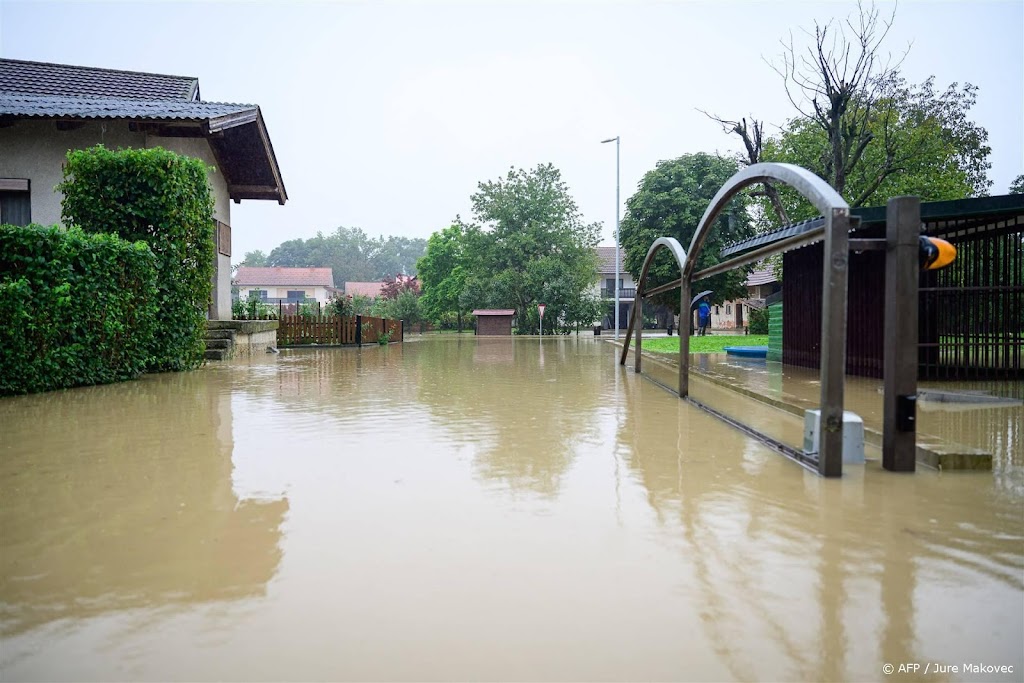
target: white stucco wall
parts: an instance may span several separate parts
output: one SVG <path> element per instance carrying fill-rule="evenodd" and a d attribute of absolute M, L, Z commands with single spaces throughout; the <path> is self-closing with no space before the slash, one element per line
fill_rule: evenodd
<path fill-rule="evenodd" d="M 307 298 L 311 298 L 315 299 L 322 304 L 328 304 L 330 297 L 326 287 L 320 286 L 263 286 L 256 285 L 239 287 L 239 298 L 246 299 L 252 291 L 259 291 L 263 290 L 267 291 L 267 297 L 272 299 L 281 298 L 287 298 L 289 291 L 303 291 Z"/>
<path fill-rule="evenodd" d="M 600 297 L 603 289 L 605 288 L 607 280 L 615 280 L 614 272 L 610 273 L 599 273 L 597 279 L 590 289 L 594 295 Z M 635 288 L 635 283 L 630 273 L 626 271 L 621 271 L 618 278 L 622 281 L 622 288 L 625 289 Z"/>
<path fill-rule="evenodd" d="M 62 180 L 63 166 L 68 150 L 87 148 L 101 143 L 111 149 L 130 147 L 142 148 L 161 147 L 203 160 L 210 169 L 209 178 L 215 201 L 214 218 L 230 225 L 230 200 L 225 180 L 217 168 L 212 151 L 205 139 L 167 138 L 129 131 L 127 121 L 90 122 L 75 130 L 59 131 L 53 121 L 19 121 L 14 124 L 0 129 L 0 178 L 27 178 L 30 182 L 31 220 L 42 225 L 61 223 L 61 194 L 53 189 Z M 231 319 L 230 257 L 218 254 L 214 287 L 215 305 L 211 306 L 210 317 L 216 319 Z"/>

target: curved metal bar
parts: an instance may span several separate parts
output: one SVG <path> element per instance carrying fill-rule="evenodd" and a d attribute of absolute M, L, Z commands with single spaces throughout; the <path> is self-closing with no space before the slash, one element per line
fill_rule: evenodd
<path fill-rule="evenodd" d="M 849 209 L 847 202 L 830 186 L 822 179 L 813 173 L 798 166 L 782 163 L 760 163 L 749 166 L 733 175 L 720 189 L 711 202 L 702 217 L 691 241 L 688 252 L 692 256 L 699 253 L 709 233 L 714 222 L 728 202 L 743 189 L 753 184 L 774 180 L 787 184 L 797 190 L 817 208 L 825 217 L 835 209 Z M 693 258 L 687 266 L 682 275 L 684 280 L 691 281 L 697 258 Z"/>
<path fill-rule="evenodd" d="M 680 311 L 687 310 L 692 280 L 698 256 L 716 219 L 729 201 L 745 187 L 765 181 L 778 181 L 794 187 L 824 215 L 824 257 L 820 376 L 821 393 L 819 473 L 825 476 L 842 476 L 842 435 L 846 338 L 848 242 L 850 219 L 848 204 L 830 185 L 810 171 L 790 164 L 763 163 L 749 166 L 733 175 L 718 191 L 701 218 L 686 253 L 674 238 L 663 237 L 655 240 L 648 251 L 637 286 L 631 320 L 619 362 L 625 364 L 634 324 L 636 329 L 635 371 L 641 371 L 641 353 L 642 301 L 645 281 L 654 254 L 662 248 L 670 248 L 680 265 Z M 680 334 L 679 375 L 679 396 L 684 399 L 688 393 L 689 319 L 685 326 L 687 334 Z"/>
<path fill-rule="evenodd" d="M 635 369 L 639 373 L 641 362 L 641 338 L 642 318 L 642 300 L 648 272 L 653 261 L 654 256 L 660 249 L 667 248 L 673 254 L 682 272 L 686 261 L 686 253 L 677 239 L 670 237 L 660 237 L 653 242 L 644 260 L 640 276 L 636 286 L 634 305 L 620 359 L 620 365 L 625 364 L 633 331 L 634 325 L 637 329 L 637 349 L 635 355 Z M 640 309 L 641 313 L 638 319 L 635 313 Z"/>

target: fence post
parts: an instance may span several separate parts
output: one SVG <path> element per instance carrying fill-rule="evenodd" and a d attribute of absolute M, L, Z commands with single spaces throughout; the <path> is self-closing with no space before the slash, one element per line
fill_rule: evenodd
<path fill-rule="evenodd" d="M 820 443 L 818 471 L 824 477 L 840 477 L 842 473 L 842 462 L 847 313 L 849 213 L 848 208 L 833 208 L 825 217 L 821 340 L 820 373 L 820 421 L 819 425 Z"/>
<path fill-rule="evenodd" d="M 362 315 L 356 315 L 355 342 L 357 346 L 361 346 L 362 342 Z"/>
<path fill-rule="evenodd" d="M 399 326 L 400 336 L 400 342 L 404 342 L 404 320 L 400 320 L 399 322 L 400 328 Z"/>
<path fill-rule="evenodd" d="M 886 241 L 883 379 L 883 468 L 890 471 L 914 472 L 916 467 L 916 434 L 915 430 L 918 363 L 918 249 L 921 222 L 920 213 L 920 201 L 919 197 L 901 196 L 888 200 L 886 218 Z"/>

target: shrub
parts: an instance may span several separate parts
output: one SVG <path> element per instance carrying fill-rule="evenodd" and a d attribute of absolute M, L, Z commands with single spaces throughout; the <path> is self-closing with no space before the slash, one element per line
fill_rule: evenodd
<path fill-rule="evenodd" d="M 330 299 L 326 307 L 326 313 L 329 315 L 350 317 L 355 314 L 354 309 L 353 297 L 349 295 L 334 294 Z"/>
<path fill-rule="evenodd" d="M 769 328 L 768 311 L 766 307 L 765 309 L 750 309 L 748 319 L 748 334 L 769 334 Z"/>
<path fill-rule="evenodd" d="M 246 299 L 239 298 L 232 303 L 232 318 L 235 320 L 270 320 L 277 319 L 278 309 L 263 302 L 262 298 L 257 294 L 250 291 Z"/>
<path fill-rule="evenodd" d="M 69 151 L 60 190 L 64 193 L 62 217 L 66 224 L 79 226 L 89 233 L 111 232 L 129 241 L 143 240 L 156 256 L 158 319 L 151 350 L 149 370 L 182 370 L 198 366 L 203 361 L 205 318 L 211 296 L 214 267 L 213 204 L 205 165 L 199 160 L 179 155 L 161 148 L 110 150 L 97 146 L 89 149 Z"/>
<path fill-rule="evenodd" d="M 137 377 L 147 367 L 156 321 L 156 258 L 144 242 L 130 243 L 108 234 L 89 234 L 74 228 L 65 231 L 57 227 L 0 225 L 0 342 L 0 395 L 36 392 L 76 386 L 114 382 Z"/>

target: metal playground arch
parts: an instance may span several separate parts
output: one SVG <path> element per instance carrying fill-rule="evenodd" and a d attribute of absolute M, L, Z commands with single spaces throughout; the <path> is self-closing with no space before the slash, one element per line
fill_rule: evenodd
<path fill-rule="evenodd" d="M 820 177 L 798 166 L 779 163 L 759 163 L 735 173 L 720 189 L 703 214 L 686 253 L 675 238 L 663 237 L 655 240 L 645 257 L 636 288 L 635 299 L 619 364 L 625 364 L 634 330 L 636 338 L 634 365 L 636 373 L 642 372 L 642 316 L 636 316 L 644 297 L 680 288 L 680 311 L 689 311 L 692 282 L 824 238 L 824 265 L 821 338 L 820 389 L 821 426 L 817 471 L 828 478 L 842 475 L 842 439 L 847 306 L 848 248 L 851 219 L 848 203 Z M 715 221 L 731 199 L 746 187 L 766 181 L 782 182 L 799 191 L 825 217 L 822 228 L 728 260 L 705 270 L 694 272 L 698 257 Z M 669 249 L 680 266 L 681 276 L 678 280 L 650 289 L 646 287 L 646 278 L 654 257 L 662 249 Z M 678 395 L 687 400 L 689 391 L 689 332 L 680 335 Z"/>

